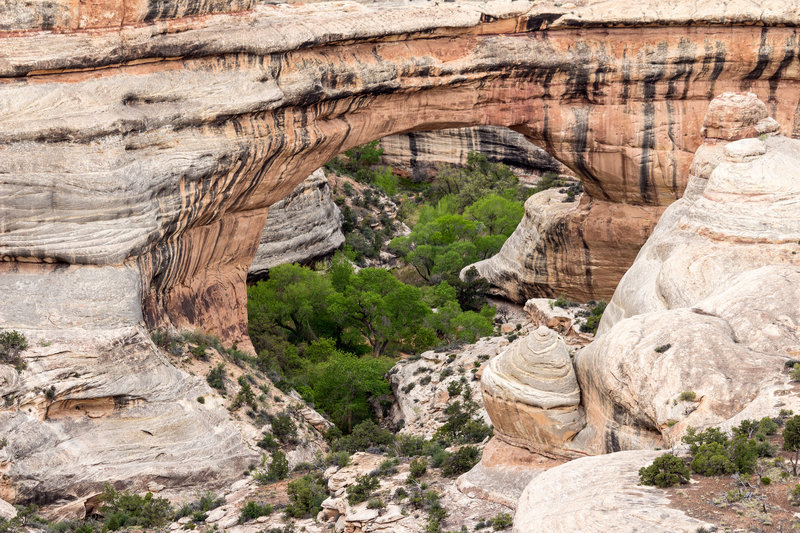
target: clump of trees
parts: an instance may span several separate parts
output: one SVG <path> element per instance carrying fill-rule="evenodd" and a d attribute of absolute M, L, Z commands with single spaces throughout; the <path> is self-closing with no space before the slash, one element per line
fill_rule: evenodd
<path fill-rule="evenodd" d="M 640 482 L 645 485 L 655 485 L 663 488 L 675 485 L 688 483 L 690 471 L 703 476 L 713 476 L 737 474 L 742 475 L 751 475 L 756 471 L 759 458 L 776 456 L 777 448 L 769 442 L 770 437 L 776 435 L 784 419 L 765 417 L 759 420 L 744 420 L 728 434 L 714 427 L 699 431 L 692 427 L 688 427 L 682 441 L 689 446 L 690 456 L 687 464 L 683 459 L 668 453 L 658 457 L 650 466 L 641 468 L 639 472 Z M 783 440 L 783 450 L 795 452 L 792 459 L 793 475 L 797 475 L 797 464 L 800 453 L 800 416 L 794 416 L 787 420 L 782 434 Z"/>
<path fill-rule="evenodd" d="M 445 282 L 433 287 L 417 287 L 403 283 L 385 269 L 365 268 L 356 272 L 343 255 L 336 255 L 327 274 L 297 265 L 282 265 L 271 269 L 269 279 L 248 288 L 248 308 L 250 335 L 258 354 L 255 364 L 284 390 L 295 388 L 308 401 L 327 414 L 342 429 L 349 432 L 358 423 L 373 416 L 370 401 L 391 394 L 384 376 L 394 362 L 390 357 L 400 352 L 417 352 L 457 340 L 471 342 L 492 332 L 494 309 L 484 306 L 479 311 L 463 310 L 458 303 L 458 290 Z"/>

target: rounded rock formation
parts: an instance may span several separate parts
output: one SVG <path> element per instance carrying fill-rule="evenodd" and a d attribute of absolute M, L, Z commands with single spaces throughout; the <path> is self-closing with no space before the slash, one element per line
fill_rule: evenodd
<path fill-rule="evenodd" d="M 497 436 L 508 443 L 548 455 L 571 455 L 562 448 L 584 425 L 584 415 L 580 405 L 580 390 L 566 345 L 556 333 L 545 327 L 540 327 L 533 333 L 511 345 L 507 351 L 492 360 L 484 371 L 481 381 L 484 403 L 495 428 Z"/>

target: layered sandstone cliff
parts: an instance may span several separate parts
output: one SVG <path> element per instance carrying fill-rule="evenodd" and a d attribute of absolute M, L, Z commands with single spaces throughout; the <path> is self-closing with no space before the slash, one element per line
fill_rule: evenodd
<path fill-rule="evenodd" d="M 322 169 L 315 171 L 286 197 L 270 206 L 268 215 L 257 250 L 248 271 L 248 277 L 257 278 L 266 274 L 269 269 L 280 264 L 293 263 L 306 264 L 332 253 L 344 243 L 345 238 L 342 232 L 341 213 L 333 200 L 327 179 Z"/>
<path fill-rule="evenodd" d="M 168 413 L 172 422 L 195 430 L 161 434 L 163 453 L 152 457 L 137 483 L 156 476 L 165 483 L 183 480 L 193 435 L 223 416 L 185 405 L 197 384 L 184 375 L 179 379 L 148 342 L 141 326 L 212 331 L 246 349 L 245 278 L 261 238 L 269 207 L 288 194 L 315 169 L 344 149 L 393 133 L 492 124 L 512 127 L 574 171 L 584 182 L 583 227 L 603 227 L 602 236 L 626 229 L 628 221 L 614 213 L 637 209 L 651 222 L 682 193 L 691 155 L 700 143 L 700 122 L 711 98 L 724 90 L 749 88 L 763 98 L 786 133 L 797 131 L 798 73 L 792 66 L 795 7 L 779 1 L 696 5 L 647 2 L 634 11 L 609 1 L 566 8 L 551 2 L 329 3 L 274 5 L 251 1 L 187 2 L 183 0 L 56 2 L 4 2 L 0 13 L 0 323 L 40 342 L 61 343 L 47 363 L 64 370 L 54 385 L 71 380 L 70 405 L 100 402 L 102 417 L 93 419 L 94 408 L 82 410 L 78 422 L 47 419 L 38 408 L 43 376 L 36 349 L 23 353 L 30 369 L 5 376 L 0 396 L 29 399 L 2 408 L 3 425 L 16 463 L 42 466 L 33 482 L 4 459 L 0 487 L 19 501 L 35 499 L 36 486 L 57 487 L 56 478 L 74 469 L 75 452 L 53 453 L 40 465 L 30 435 L 53 435 L 65 444 L 95 431 L 104 436 L 102 450 L 125 449 L 114 469 L 104 469 L 104 460 L 84 465 L 78 487 L 87 491 L 135 469 L 149 444 L 131 444 L 129 431 L 148 420 L 143 404 Z M 215 476 L 249 453 L 224 426 L 214 427 L 199 469 Z M 591 251 L 593 234 L 586 230 L 572 255 L 584 254 L 589 278 L 597 261 L 620 261 L 613 250 Z M 600 294 L 611 287 L 584 283 Z M 48 491 L 48 499 L 76 495 Z M 137 376 L 115 379 L 125 368 Z M 133 330 L 138 348 L 127 350 Z M 141 397 L 145 403 L 110 400 Z M 166 450 L 183 449 L 177 458 Z"/>
<path fill-rule="evenodd" d="M 461 128 L 403 133 L 385 137 L 380 140 L 379 146 L 383 151 L 381 162 L 409 175 L 416 179 L 425 179 L 435 175 L 442 165 L 465 165 L 470 152 L 480 152 L 490 161 L 504 164 L 524 172 L 540 176 L 546 172 L 560 172 L 565 168 L 543 149 L 533 144 L 521 134 L 508 128 L 493 126 L 477 126 L 469 128 Z"/>
<path fill-rule="evenodd" d="M 523 492 L 518 505 L 514 531 L 569 531 L 588 529 L 624 531 L 694 531 L 703 524 L 672 507 L 660 491 L 638 486 L 637 470 L 661 453 L 641 449 L 662 449 L 678 444 L 686 427 L 731 426 L 746 418 L 776 417 L 778 409 L 798 409 L 800 402 L 785 371 L 785 362 L 800 355 L 800 183 L 800 142 L 778 134 L 778 124 L 768 117 L 767 107 L 752 94 L 725 94 L 712 102 L 702 130 L 706 139 L 695 155 L 685 196 L 668 208 L 616 291 L 595 340 L 575 356 L 575 369 L 581 389 L 581 404 L 586 410 L 586 427 L 566 446 L 601 456 L 575 460 L 536 477 Z"/>

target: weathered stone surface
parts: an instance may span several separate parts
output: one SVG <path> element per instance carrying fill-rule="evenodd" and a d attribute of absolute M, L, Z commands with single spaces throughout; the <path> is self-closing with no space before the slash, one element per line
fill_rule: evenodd
<path fill-rule="evenodd" d="M 328 182 L 322 169 L 317 169 L 286 197 L 269 207 L 267 220 L 254 258 L 249 268 L 248 277 L 257 278 L 264 275 L 271 267 L 287 263 L 297 263 L 306 264 L 333 252 L 344 243 L 344 236 L 341 230 L 341 213 L 333 200 Z"/>
<path fill-rule="evenodd" d="M 10 520 L 17 516 L 17 512 L 16 508 L 4 500 L 0 499 L 0 519 Z"/>
<path fill-rule="evenodd" d="M 581 394 L 567 347 L 555 332 L 545 327 L 540 327 L 533 332 L 517 340 L 504 352 L 490 360 L 481 378 L 481 390 L 485 406 L 495 428 L 496 437 L 509 443 L 546 454 L 555 453 L 564 454 L 569 447 L 568 442 L 583 428 L 585 421 L 583 410 L 580 406 Z"/>
<path fill-rule="evenodd" d="M 492 126 L 478 126 L 470 128 L 458 128 L 433 131 L 401 133 L 385 137 L 380 140 L 379 147 L 384 150 L 380 161 L 417 179 L 425 179 L 434 175 L 442 165 L 465 165 L 470 152 L 476 151 L 486 156 L 489 161 L 502 163 L 524 172 L 540 175 L 547 171 L 559 173 L 566 168 L 543 149 L 533 144 L 523 135 L 508 128 Z"/>
<path fill-rule="evenodd" d="M 601 322 L 597 339 L 576 356 L 576 369 L 587 409 L 587 427 L 574 442 L 592 452 L 660 446 L 676 443 L 687 424 L 697 427 L 725 424 L 746 415 L 758 417 L 776 414 L 776 405 L 795 406 L 795 396 L 782 397 L 788 377 L 781 373 L 785 361 L 800 354 L 800 210 L 800 141 L 774 135 L 743 139 L 727 144 L 709 138 L 699 152 L 686 196 L 669 207 L 628 273 L 624 276 Z M 679 401 L 683 391 L 694 391 L 696 401 Z"/>
<path fill-rule="evenodd" d="M 669 498 L 663 489 L 638 485 L 638 469 L 652 462 L 654 458 L 664 453 L 655 451 L 628 451 L 599 456 L 577 459 L 546 471 L 534 478 L 524 491 L 518 503 L 513 529 L 514 533 L 550 533 L 584 531 L 612 531 L 622 533 L 630 533 L 646 531 L 656 533 L 694 533 L 698 528 L 711 526 L 688 516 L 682 511 L 670 508 Z"/>
<path fill-rule="evenodd" d="M 583 196 L 580 200 L 569 202 L 566 195 L 557 189 L 548 189 L 532 196 L 526 201 L 524 218 L 496 255 L 474 264 L 481 276 L 491 282 L 493 293 L 520 303 L 532 298 L 565 296 L 583 301 L 609 298 L 618 282 L 635 258 L 641 245 L 657 222 L 661 209 L 607 202 Z"/>
<path fill-rule="evenodd" d="M 403 433 L 431 438 L 439 427 L 447 420 L 448 416 L 445 411 L 452 401 L 447 388 L 452 382 L 460 382 L 463 376 L 466 380 L 462 387 L 469 389 L 469 397 L 478 404 L 478 416 L 487 423 L 491 421 L 484 408 L 477 374 L 486 367 L 486 361 L 500 353 L 510 342 L 504 337 L 492 337 L 479 340 L 475 343 L 450 352 L 425 351 L 419 360 L 401 360 L 390 372 L 390 380 L 395 400 L 389 416 L 394 424 L 401 425 Z"/>
<path fill-rule="evenodd" d="M 61 498 L 79 498 L 98 492 L 102 487 L 98 480 L 106 479 L 135 490 L 145 490 L 149 481 L 168 481 L 173 488 L 213 488 L 236 478 L 257 455 L 247 447 L 239 428 L 231 421 L 227 409 L 210 399 L 202 405 L 195 400 L 199 396 L 211 396 L 211 390 L 203 379 L 194 377 L 170 365 L 152 345 L 148 334 L 141 328 L 97 330 L 88 340 L 85 330 L 71 331 L 72 336 L 65 337 L 66 330 L 43 332 L 29 336 L 28 368 L 21 376 L 5 365 L 0 376 L 0 392 L 5 400 L 5 407 L 0 412 L 0 426 L 7 443 L 0 452 L 3 475 L 0 479 L 0 497 L 13 502 L 27 501 L 34 498 L 43 505 Z M 50 400 L 44 392 L 52 386 L 54 394 Z"/>
<path fill-rule="evenodd" d="M 75 428 L 95 453 L 75 458 L 74 447 L 12 447 L 14 461 L 4 473 L 3 491 L 25 500 L 41 488 L 46 498 L 73 496 L 64 483 L 78 490 L 145 471 L 179 484 L 193 475 L 219 480 L 249 455 L 222 417 L 180 403 L 195 392 L 148 344 L 140 326 L 209 330 L 247 350 L 245 279 L 262 234 L 268 207 L 291 192 L 306 176 L 342 150 L 393 133 L 480 124 L 510 126 L 549 152 L 584 180 L 589 215 L 574 227 L 589 250 L 598 237 L 600 251 L 589 254 L 618 265 L 623 252 L 602 242 L 644 225 L 630 222 L 629 211 L 641 210 L 643 220 L 654 220 L 662 208 L 680 196 L 691 155 L 700 143 L 700 120 L 714 94 L 747 86 L 764 99 L 786 133 L 799 131 L 797 71 L 784 64 L 799 8 L 781 0 L 696 4 L 647 2 L 632 10 L 606 0 L 568 9 L 551 2 L 322 3 L 282 5 L 235 1 L 17 2 L 0 3 L 0 271 L 0 322 L 37 340 L 44 331 L 62 348 L 48 361 L 69 371 L 45 382 L 35 349 L 24 354 L 30 369 L 13 376 L 4 368 L 3 397 L 34 398 L 43 385 L 70 383 L 77 390 L 96 391 L 57 405 L 53 412 L 66 413 L 78 398 L 81 423 L 41 420 L 41 399 L 32 413 L 12 407 L 0 411 L 11 442 L 68 442 L 73 433 L 56 434 L 58 428 Z M 131 437 L 154 420 L 141 405 L 154 407 L 165 427 L 187 430 L 159 432 L 155 446 Z M 146 401 L 124 411 L 130 418 L 103 415 L 118 396 Z M 604 284 L 585 281 L 566 296 L 602 293 Z M 134 377 L 126 358 L 156 366 Z M 119 354 L 135 328 L 139 346 Z M 121 363 L 97 366 L 112 354 Z"/>

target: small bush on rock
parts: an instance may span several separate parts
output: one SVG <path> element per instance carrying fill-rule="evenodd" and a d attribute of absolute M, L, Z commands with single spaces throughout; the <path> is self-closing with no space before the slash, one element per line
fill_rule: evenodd
<path fill-rule="evenodd" d="M 727 474 L 732 474 L 736 469 L 734 463 L 729 459 L 726 447 L 721 444 L 715 442 L 712 442 L 701 445 L 690 465 L 692 471 L 705 476 L 711 476 Z"/>
<path fill-rule="evenodd" d="M 286 514 L 291 517 L 300 518 L 315 516 L 321 508 L 321 504 L 327 496 L 327 484 L 323 477 L 318 473 L 306 475 L 290 482 L 287 487 L 287 492 L 290 502 L 286 509 Z"/>
<path fill-rule="evenodd" d="M 655 459 L 651 466 L 643 467 L 639 470 L 640 484 L 645 485 L 656 486 L 662 488 L 670 487 L 679 484 L 684 484 L 688 483 L 690 477 L 690 473 L 683 460 L 671 454 L 667 453 Z"/>
<path fill-rule="evenodd" d="M 373 491 L 378 488 L 380 483 L 378 478 L 367 474 L 366 475 L 358 476 L 355 483 L 347 487 L 347 500 L 352 505 L 368 500 L 371 496 Z"/>

